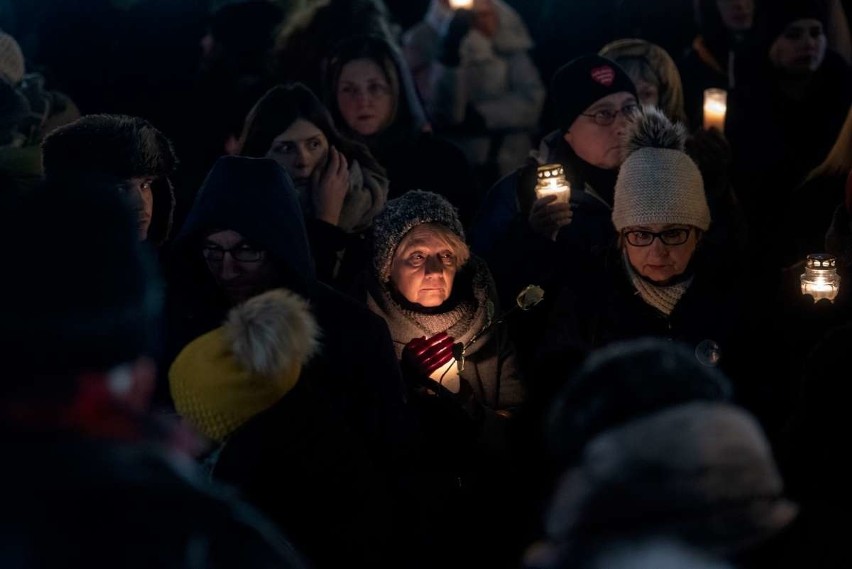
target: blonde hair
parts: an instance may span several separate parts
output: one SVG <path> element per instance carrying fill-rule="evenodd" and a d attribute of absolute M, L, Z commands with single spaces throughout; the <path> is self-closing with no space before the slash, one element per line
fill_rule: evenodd
<path fill-rule="evenodd" d="M 852 106 L 851 104 L 845 121 L 839 133 L 833 146 L 824 161 L 810 172 L 807 177 L 806 181 L 819 177 L 847 174 L 852 170 Z"/>
<path fill-rule="evenodd" d="M 417 225 L 407 232 L 405 236 L 402 238 L 394 251 L 394 257 L 399 249 L 405 245 L 410 237 L 412 231 L 417 228 L 428 227 L 435 235 L 447 245 L 454 255 L 456 259 L 458 269 L 460 269 L 469 261 L 471 254 L 470 249 L 466 242 L 453 230 L 445 225 L 440 223 L 429 222 Z"/>
<path fill-rule="evenodd" d="M 658 88 L 659 100 L 657 105 L 672 121 L 686 123 L 687 119 L 684 108 L 684 98 L 682 82 L 679 71 L 672 57 L 661 47 L 645 40 L 633 38 L 617 40 L 607 44 L 599 51 L 598 55 L 611 59 L 621 66 L 634 82 L 636 77 L 654 85 Z"/>

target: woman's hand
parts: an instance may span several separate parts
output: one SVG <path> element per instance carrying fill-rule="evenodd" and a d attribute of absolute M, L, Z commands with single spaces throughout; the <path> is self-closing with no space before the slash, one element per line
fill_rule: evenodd
<path fill-rule="evenodd" d="M 549 195 L 535 200 L 532 205 L 528 219 L 533 231 L 542 236 L 554 240 L 560 228 L 571 223 L 573 214 L 571 207 L 569 203 L 556 203 L 557 196 Z"/>
<path fill-rule="evenodd" d="M 345 198 L 349 189 L 349 169 L 346 157 L 334 147 L 329 147 L 329 159 L 324 167 L 316 168 L 312 176 L 312 199 L 317 219 L 324 221 L 332 225 L 338 226 Z"/>

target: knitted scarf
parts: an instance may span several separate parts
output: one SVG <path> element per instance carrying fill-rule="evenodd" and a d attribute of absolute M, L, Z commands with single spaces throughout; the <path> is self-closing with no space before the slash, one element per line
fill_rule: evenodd
<path fill-rule="evenodd" d="M 684 280 L 671 285 L 663 286 L 659 286 L 652 283 L 645 279 L 635 271 L 629 261 L 625 252 L 623 256 L 623 263 L 633 285 L 644 302 L 660 311 L 667 316 L 671 314 L 677 304 L 692 282 L 693 277 Z"/>

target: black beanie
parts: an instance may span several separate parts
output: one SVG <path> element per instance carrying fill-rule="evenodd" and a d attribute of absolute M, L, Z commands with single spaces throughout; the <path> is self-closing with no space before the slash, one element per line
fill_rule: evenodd
<path fill-rule="evenodd" d="M 623 69 L 612 60 L 593 54 L 578 57 L 558 69 L 552 77 L 550 91 L 558 126 L 563 133 L 567 131 L 576 118 L 586 109 L 600 99 L 615 93 L 628 92 L 638 97 L 634 83 Z"/>
<path fill-rule="evenodd" d="M 826 15 L 821 3 L 817 0 L 773 0 L 761 5 L 764 35 L 768 43 L 772 44 L 784 31 L 788 25 L 797 20 L 804 19 L 816 19 L 825 25 Z"/>
<path fill-rule="evenodd" d="M 143 354 L 156 356 L 158 347 L 155 343 L 162 299 L 155 263 L 147 245 L 138 241 L 135 218 L 118 193 L 104 188 L 62 186 L 42 186 L 3 208 L 0 237 L 6 245 L 5 261 L 15 270 L 0 281 L 0 298 L 4 304 L 0 314 L 0 351 L 6 371 L 0 393 L 19 392 L 27 387 L 28 377 L 67 377 L 82 372 L 106 371 L 117 365 L 133 361 Z"/>

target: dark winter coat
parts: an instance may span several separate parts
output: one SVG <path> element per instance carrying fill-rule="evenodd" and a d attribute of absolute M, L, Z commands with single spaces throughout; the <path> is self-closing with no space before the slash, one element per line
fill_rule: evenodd
<path fill-rule="evenodd" d="M 393 511 L 396 483 L 372 460 L 362 438 L 349 427 L 324 394 L 302 379 L 297 387 L 272 407 L 251 419 L 230 435 L 221 448 L 212 470 L 213 478 L 239 488 L 246 499 L 257 506 L 291 538 L 298 548 L 317 568 L 353 565 L 375 567 L 391 567 L 395 548 L 400 544 L 399 521 Z"/>
<path fill-rule="evenodd" d="M 17 432 L 13 438 L 7 433 L 0 442 L 5 464 L 1 478 L 3 508 L 0 517 L 0 565 L 7 567 L 157 567 L 170 569 L 246 567 L 266 568 L 273 567 L 300 569 L 306 566 L 297 552 L 264 516 L 237 498 L 229 488 L 205 484 L 191 463 L 171 456 L 153 444 L 84 439 L 68 435 L 24 436 Z"/>
<path fill-rule="evenodd" d="M 692 262 L 693 281 L 668 317 L 644 301 L 632 283 L 625 269 L 621 250 L 613 249 L 600 261 L 588 267 L 575 267 L 575 276 L 558 291 L 547 325 L 541 334 L 541 344 L 536 359 L 536 371 L 531 376 L 531 389 L 537 390 L 537 396 L 546 399 L 572 374 L 591 351 L 616 341 L 649 336 L 668 338 L 685 344 L 694 350 L 699 361 L 710 365 L 710 361 L 718 356 L 718 366 L 732 378 L 735 400 L 751 399 L 752 393 L 744 367 L 744 352 L 750 349 L 749 331 L 753 325 L 752 316 L 746 309 L 748 286 L 725 270 L 720 270 L 717 262 L 697 252 Z"/>
<path fill-rule="evenodd" d="M 326 389 L 336 411 L 346 418 L 348 424 L 368 441 L 368 447 L 391 462 L 408 431 L 404 387 L 386 324 L 363 305 L 323 284 L 316 279 L 302 215 L 294 187 L 283 169 L 273 160 L 223 156 L 210 172 L 169 255 L 167 281 L 168 288 L 169 346 L 165 368 L 188 342 L 220 325 L 229 307 L 212 278 L 201 256 L 201 241 L 209 232 L 226 228 L 237 231 L 256 246 L 265 249 L 281 270 L 281 285 L 306 298 L 321 330 L 321 353 L 302 370 L 301 381 L 318 383 Z"/>

